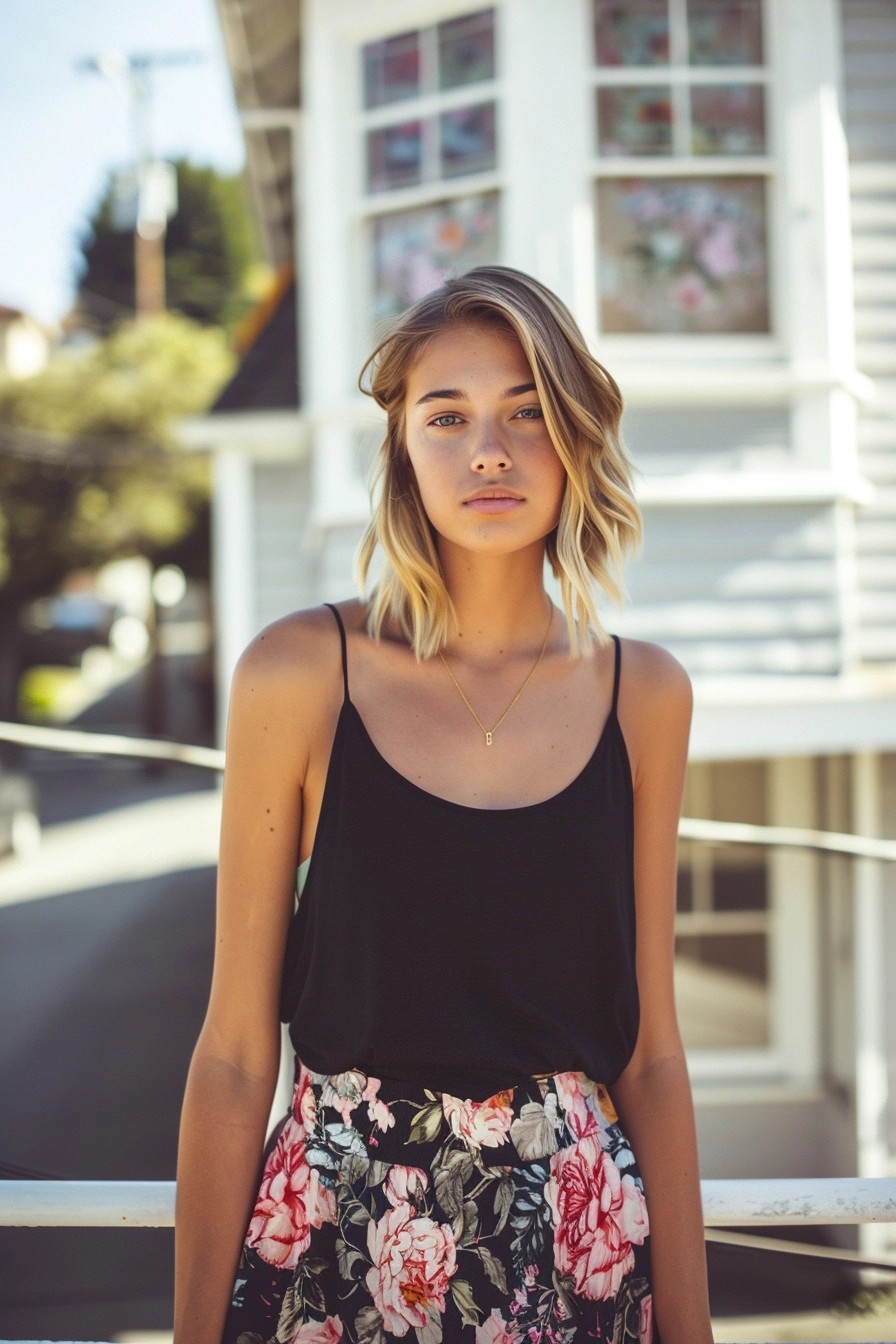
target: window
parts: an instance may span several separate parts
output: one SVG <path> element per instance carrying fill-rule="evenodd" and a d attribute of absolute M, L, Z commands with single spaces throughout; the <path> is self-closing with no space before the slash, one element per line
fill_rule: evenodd
<path fill-rule="evenodd" d="M 363 89 L 362 131 L 365 210 L 369 223 L 373 320 L 375 324 L 391 319 L 449 275 L 498 258 L 499 197 L 493 186 L 498 163 L 498 114 L 496 94 L 495 10 L 485 9 L 366 44 L 362 49 Z"/>
<path fill-rule="evenodd" d="M 772 1043 L 769 940 L 770 930 L 770 887 L 767 849 L 742 845 L 714 845 L 682 838 L 679 844 L 678 905 L 676 928 L 676 987 L 683 1040 L 690 1050 L 735 1050 L 768 1048 Z M 684 814 L 717 820 L 766 824 L 765 765 L 760 761 L 691 763 L 683 807 Z"/>
<path fill-rule="evenodd" d="M 389 321 L 442 282 L 445 277 L 494 260 L 498 252 L 498 193 L 467 196 L 377 216 L 372 226 L 373 290 L 374 321 Z"/>
<path fill-rule="evenodd" d="M 601 326 L 606 333 L 764 333 L 769 331 L 767 212 L 768 181 L 771 170 L 768 125 L 769 72 L 765 61 L 760 0 L 592 0 L 594 31 L 594 131 Z"/>

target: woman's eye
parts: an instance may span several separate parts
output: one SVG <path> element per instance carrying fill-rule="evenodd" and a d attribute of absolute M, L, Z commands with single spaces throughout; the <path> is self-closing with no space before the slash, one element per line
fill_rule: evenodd
<path fill-rule="evenodd" d="M 460 423 L 460 417 L 452 413 L 445 413 L 434 418 L 430 423 L 437 427 L 450 427 L 455 424 Z"/>
<path fill-rule="evenodd" d="M 528 406 L 522 408 L 516 413 L 517 417 L 525 419 L 543 419 L 543 412 L 539 406 Z"/>

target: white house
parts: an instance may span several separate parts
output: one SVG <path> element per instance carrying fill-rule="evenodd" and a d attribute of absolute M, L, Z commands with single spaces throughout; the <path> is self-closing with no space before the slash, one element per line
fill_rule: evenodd
<path fill-rule="evenodd" d="M 292 608 L 352 592 L 351 557 L 368 508 L 364 471 L 379 424 L 354 382 L 377 328 L 451 270 L 494 259 L 535 273 L 562 295 L 627 396 L 626 437 L 638 469 L 646 546 L 628 570 L 629 604 L 601 609 L 610 630 L 663 643 L 689 668 L 697 695 L 685 816 L 896 835 L 896 82 L 896 7 L 888 0 L 416 0 L 218 0 L 258 211 L 274 264 L 295 264 L 299 297 L 297 341 L 268 338 L 266 360 L 298 361 L 298 390 L 267 405 L 248 369 L 196 435 L 215 450 L 219 671 L 226 680 L 237 652 L 263 623 Z M 704 1175 L 896 1174 L 895 991 L 884 964 L 896 947 L 896 871 L 868 861 L 682 840 L 680 884 L 681 1011 L 695 1083 Z"/>

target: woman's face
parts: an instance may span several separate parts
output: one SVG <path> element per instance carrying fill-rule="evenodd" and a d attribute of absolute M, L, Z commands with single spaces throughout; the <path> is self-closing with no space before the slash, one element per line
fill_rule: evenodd
<path fill-rule="evenodd" d="M 542 541 L 557 525 L 567 477 L 547 431 L 531 371 L 517 336 L 499 327 L 477 324 L 455 324 L 430 339 L 408 375 L 405 402 L 406 444 L 425 510 L 442 541 L 472 551 L 507 554 Z"/>

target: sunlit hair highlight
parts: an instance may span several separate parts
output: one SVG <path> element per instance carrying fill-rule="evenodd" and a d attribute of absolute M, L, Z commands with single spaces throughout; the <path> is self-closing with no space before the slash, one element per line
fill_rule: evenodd
<path fill-rule="evenodd" d="M 405 442 L 405 401 L 408 375 L 429 340 L 452 324 L 493 325 L 516 336 L 530 365 L 549 435 L 566 471 L 566 485 L 557 528 L 546 538 L 546 554 L 559 585 L 573 653 L 585 653 L 594 639 L 602 646 L 609 638 L 598 616 L 594 598 L 595 582 L 620 607 L 627 595 L 622 573 L 625 553 L 640 548 L 643 524 L 632 486 L 633 467 L 620 436 L 621 392 L 609 372 L 592 356 L 570 311 L 552 292 L 534 278 L 508 267 L 482 266 L 447 281 L 408 310 L 378 344 L 360 372 L 359 385 L 387 414 L 386 432 L 373 467 L 373 515 L 358 549 L 357 574 L 363 592 L 377 546 L 383 550 L 381 573 L 369 600 L 369 631 L 376 638 L 390 621 L 406 636 L 418 658 L 433 657 L 446 643 L 455 629 L 455 616 L 439 560 L 435 533 L 424 510 Z"/>

